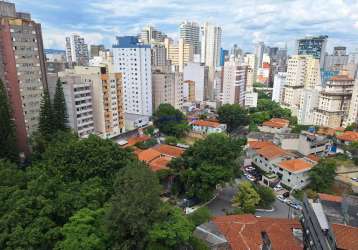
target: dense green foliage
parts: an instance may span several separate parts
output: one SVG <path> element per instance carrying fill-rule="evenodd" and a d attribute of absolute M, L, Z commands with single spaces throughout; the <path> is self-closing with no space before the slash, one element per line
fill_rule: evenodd
<path fill-rule="evenodd" d="M 356 165 L 358 165 L 358 143 L 356 140 L 354 143 L 353 141 L 350 145 L 349 144 L 346 148 L 347 151 L 351 154 L 353 161 L 355 164 Z"/>
<path fill-rule="evenodd" d="M 64 131 L 67 129 L 68 117 L 66 108 L 66 104 L 62 85 L 62 83 L 59 78 L 56 85 L 56 89 L 54 97 L 53 106 L 53 123 L 56 130 Z"/>
<path fill-rule="evenodd" d="M 211 214 L 210 210 L 206 207 L 202 207 L 200 208 L 191 214 L 189 216 L 189 220 L 196 226 L 200 225 L 207 222 L 211 219 Z"/>
<path fill-rule="evenodd" d="M 13 121 L 7 93 L 4 84 L 0 78 L 0 159 L 6 159 L 14 161 L 18 161 L 19 153 L 16 144 L 16 137 L 14 121 Z"/>
<path fill-rule="evenodd" d="M 260 196 L 255 189 L 251 183 L 247 181 L 245 181 L 240 183 L 238 187 L 238 191 L 233 199 L 233 206 L 237 208 L 243 213 L 249 213 L 254 214 L 256 210 L 256 206 L 259 204 L 260 200 Z"/>
<path fill-rule="evenodd" d="M 311 181 L 310 186 L 314 191 L 326 193 L 331 191 L 331 187 L 334 181 L 334 179 L 336 175 L 336 164 L 335 160 L 331 159 L 321 159 L 319 163 L 312 168 L 310 172 L 310 179 Z"/>
<path fill-rule="evenodd" d="M 151 148 L 152 147 L 157 144 L 157 143 L 156 139 L 152 139 L 145 141 L 136 143 L 135 146 L 139 148 L 144 150 L 145 149 Z"/>
<path fill-rule="evenodd" d="M 234 139 L 222 134 L 211 134 L 206 139 L 198 141 L 185 152 L 182 157 L 178 158 L 171 162 L 171 166 L 176 172 L 176 192 L 185 194 L 190 197 L 196 197 L 202 200 L 208 200 L 212 197 L 217 185 L 226 182 L 235 177 L 235 175 L 240 166 L 237 160 L 240 156 L 242 151 L 242 147 L 247 141 Z"/>
<path fill-rule="evenodd" d="M 258 207 L 263 208 L 271 208 L 271 206 L 275 201 L 276 197 L 272 189 L 268 187 L 259 185 L 256 186 L 256 192 L 259 194 L 260 198 L 260 202 L 258 203 Z"/>
<path fill-rule="evenodd" d="M 345 131 L 351 131 L 358 130 L 358 124 L 357 123 L 353 123 L 349 125 L 345 128 Z"/>
<path fill-rule="evenodd" d="M 160 131 L 161 132 L 167 135 L 169 135 L 177 137 L 183 137 L 189 130 L 189 126 L 186 119 L 185 115 L 180 111 L 176 109 L 172 106 L 169 104 L 160 104 L 157 110 L 155 111 L 154 116 L 154 124 Z"/>
<path fill-rule="evenodd" d="M 45 89 L 42 98 L 40 106 L 39 130 L 39 132 L 42 136 L 46 137 L 50 137 L 55 131 L 55 124 L 53 115 L 53 110 L 50 99 L 49 93 L 47 89 Z"/>
<path fill-rule="evenodd" d="M 239 104 L 235 104 L 231 105 L 229 104 L 225 104 L 218 109 L 218 118 L 220 122 L 226 124 L 228 132 L 231 132 L 238 128 L 242 126 L 245 126 L 249 124 L 249 118 L 246 110 L 242 108 Z"/>

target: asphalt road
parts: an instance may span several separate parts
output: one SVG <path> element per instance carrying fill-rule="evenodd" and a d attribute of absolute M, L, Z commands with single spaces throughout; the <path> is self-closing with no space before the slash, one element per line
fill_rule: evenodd
<path fill-rule="evenodd" d="M 213 216 L 225 215 L 225 211 L 230 211 L 233 209 L 231 200 L 232 200 L 236 192 L 236 189 L 232 186 L 228 186 L 219 191 L 219 192 L 216 198 L 207 205 Z M 289 209 L 289 206 L 280 201 L 276 199 L 276 200 L 273 205 L 274 211 L 257 211 L 256 214 L 258 216 L 268 217 L 281 218 L 288 218 L 288 214 L 290 210 L 290 218 L 292 218 L 292 215 L 293 209 Z"/>

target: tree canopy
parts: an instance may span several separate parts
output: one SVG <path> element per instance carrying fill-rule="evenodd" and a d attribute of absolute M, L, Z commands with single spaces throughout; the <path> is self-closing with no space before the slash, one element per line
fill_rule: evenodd
<path fill-rule="evenodd" d="M 6 159 L 14 161 L 18 161 L 19 156 L 19 152 L 17 148 L 16 141 L 16 136 L 14 120 L 12 119 L 12 115 L 10 106 L 6 89 L 1 79 L 0 80 L 0 159 Z"/>
<path fill-rule="evenodd" d="M 260 200 L 260 196 L 250 182 L 246 181 L 243 182 L 238 185 L 238 191 L 236 195 L 234 196 L 233 201 L 233 206 L 237 208 L 243 213 L 250 213 L 254 214 L 256 210 L 256 206 L 259 204 Z"/>
<path fill-rule="evenodd" d="M 334 181 L 334 179 L 336 175 L 336 164 L 335 160 L 331 159 L 321 159 L 320 162 L 311 169 L 309 174 L 310 176 L 310 181 L 311 181 L 310 185 L 313 190 L 317 192 L 330 192 L 331 187 Z"/>
<path fill-rule="evenodd" d="M 58 79 L 55 92 L 53 104 L 53 120 L 54 126 L 56 130 L 65 131 L 67 128 L 68 121 L 68 117 L 66 108 L 66 104 L 62 85 L 62 82 Z"/>
<path fill-rule="evenodd" d="M 246 110 L 238 104 L 229 105 L 231 104 L 225 104 L 218 109 L 218 118 L 220 122 L 226 124 L 228 132 L 231 132 L 238 128 L 242 126 L 245 126 L 249 124 L 249 118 Z"/>
<path fill-rule="evenodd" d="M 180 111 L 169 104 L 160 104 L 157 110 L 155 111 L 154 116 L 154 124 L 160 131 L 161 132 L 167 135 L 171 135 L 177 137 L 181 137 L 185 135 L 189 130 L 189 126 L 186 119 L 184 114 Z"/>
<path fill-rule="evenodd" d="M 54 131 L 55 133 L 55 125 L 53 115 L 53 110 L 50 99 L 49 93 L 47 89 L 45 89 L 42 98 L 40 106 L 40 107 L 39 130 L 40 134 L 45 137 L 50 137 L 50 136 Z"/>

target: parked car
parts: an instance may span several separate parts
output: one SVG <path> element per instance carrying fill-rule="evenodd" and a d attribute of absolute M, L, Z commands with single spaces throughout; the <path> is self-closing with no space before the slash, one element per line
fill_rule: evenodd
<path fill-rule="evenodd" d="M 285 203 L 286 201 L 286 197 L 285 199 L 282 195 L 278 195 L 280 196 L 277 196 L 277 199 L 280 201 Z"/>
<path fill-rule="evenodd" d="M 354 177 L 353 177 L 350 179 L 356 182 L 358 182 L 358 178 Z"/>
<path fill-rule="evenodd" d="M 199 199 L 198 199 L 194 197 L 195 198 L 185 198 L 179 203 L 179 207 L 184 208 L 188 207 L 192 207 L 198 204 L 199 204 Z"/>

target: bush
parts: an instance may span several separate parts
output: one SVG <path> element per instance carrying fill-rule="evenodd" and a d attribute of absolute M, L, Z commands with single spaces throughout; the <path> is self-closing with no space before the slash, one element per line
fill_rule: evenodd
<path fill-rule="evenodd" d="M 188 216 L 189 220 L 196 226 L 198 226 L 204 223 L 209 221 L 211 218 L 211 213 L 207 207 L 204 207 L 200 208 L 193 213 Z"/>
<path fill-rule="evenodd" d="M 143 149 L 144 150 L 152 147 L 157 144 L 157 141 L 154 139 L 150 139 L 150 140 L 142 142 L 139 142 L 134 145 L 140 149 Z"/>
<path fill-rule="evenodd" d="M 171 145 L 177 145 L 178 143 L 178 139 L 174 136 L 169 136 L 165 137 L 165 143 Z"/>

